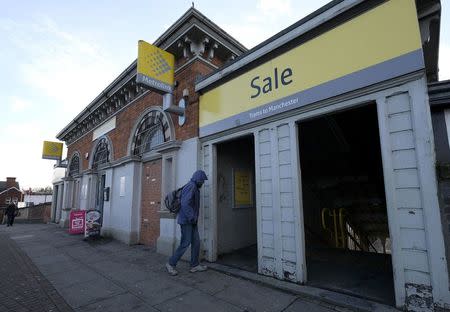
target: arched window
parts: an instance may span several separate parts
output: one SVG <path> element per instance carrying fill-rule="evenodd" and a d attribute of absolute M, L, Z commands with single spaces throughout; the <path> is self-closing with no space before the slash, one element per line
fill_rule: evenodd
<path fill-rule="evenodd" d="M 170 132 L 169 125 L 162 112 L 156 110 L 152 110 L 144 116 L 144 117 L 140 122 L 135 133 L 133 141 L 132 150 L 132 155 L 141 155 L 152 150 L 159 145 L 170 140 Z"/>
<path fill-rule="evenodd" d="M 102 138 L 97 145 L 94 154 L 94 156 L 92 164 L 92 168 L 94 169 L 98 167 L 100 165 L 109 162 L 109 153 L 110 153 L 109 149 L 108 142 L 106 138 Z"/>
<path fill-rule="evenodd" d="M 74 155 L 71 160 L 69 168 L 69 172 L 68 174 L 69 176 L 73 176 L 79 174 L 79 166 L 80 162 L 79 161 L 79 157 L 78 155 Z"/>

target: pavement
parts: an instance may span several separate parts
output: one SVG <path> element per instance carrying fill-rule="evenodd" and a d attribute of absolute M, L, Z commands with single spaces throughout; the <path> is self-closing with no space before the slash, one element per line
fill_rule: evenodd
<path fill-rule="evenodd" d="M 177 267 L 179 275 L 170 277 L 165 270 L 166 257 L 156 253 L 154 249 L 140 245 L 129 246 L 111 239 L 103 239 L 92 242 L 83 241 L 81 235 L 69 235 L 66 230 L 52 224 L 16 224 L 12 227 L 0 226 L 0 312 L 7 311 L 101 311 L 105 312 L 128 311 L 267 311 L 303 311 L 320 312 L 366 310 L 379 311 L 391 310 L 390 308 L 363 301 L 359 303 L 361 308 L 353 303 L 353 299 L 333 293 L 284 282 L 215 265 L 206 272 L 189 273 L 189 264 L 181 261 Z"/>

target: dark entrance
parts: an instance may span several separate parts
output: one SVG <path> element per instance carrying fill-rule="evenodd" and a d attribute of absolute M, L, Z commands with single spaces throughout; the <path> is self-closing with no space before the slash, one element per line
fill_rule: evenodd
<path fill-rule="evenodd" d="M 299 123 L 299 142 L 302 182 L 303 209 L 305 229 L 307 275 L 308 284 L 319 287 L 350 294 L 390 304 L 395 304 L 388 224 L 376 104 L 366 106 L 306 121 Z"/>
<path fill-rule="evenodd" d="M 217 235 L 218 239 L 217 246 L 218 263 L 239 268 L 248 271 L 257 272 L 257 239 L 256 216 L 255 184 L 254 171 L 255 166 L 254 153 L 254 141 L 253 136 L 248 136 L 223 143 L 217 144 Z"/>

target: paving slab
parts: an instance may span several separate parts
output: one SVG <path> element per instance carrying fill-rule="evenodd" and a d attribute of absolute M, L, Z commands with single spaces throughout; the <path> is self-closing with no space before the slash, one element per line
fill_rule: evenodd
<path fill-rule="evenodd" d="M 185 272 L 180 273 L 178 279 L 182 281 L 186 285 L 202 291 L 211 295 L 214 295 L 221 291 L 225 290 L 227 288 L 232 286 L 236 280 L 236 278 L 211 270 L 207 270 L 209 271 L 193 273 Z"/>
<path fill-rule="evenodd" d="M 337 311 L 334 309 L 325 307 L 320 304 L 320 303 L 316 302 L 312 302 L 300 299 L 296 299 L 296 300 L 284 310 L 284 312 L 296 312 L 300 311 L 317 312 L 330 312 Z M 343 310 L 338 310 L 341 311 L 345 311 Z"/>
<path fill-rule="evenodd" d="M 38 265 L 37 263 L 37 266 L 42 273 L 47 276 L 48 275 L 57 273 L 70 271 L 80 269 L 84 266 L 80 263 L 72 260 L 67 260 L 69 261 L 62 262 L 50 263 Z"/>
<path fill-rule="evenodd" d="M 215 297 L 222 299 L 239 307 L 248 311 L 281 311 L 290 305 L 296 298 L 295 296 L 279 291 L 278 291 L 257 285 L 248 281 L 240 280 L 235 280 L 232 285 L 217 293 Z"/>
<path fill-rule="evenodd" d="M 47 278 L 57 289 L 64 288 L 77 284 L 90 281 L 99 277 L 92 269 L 80 266 L 73 270 L 66 270 L 52 274 L 47 275 Z"/>
<path fill-rule="evenodd" d="M 166 274 L 156 274 L 153 278 L 135 283 L 135 284 L 130 287 L 130 292 L 142 299 L 149 304 L 153 306 L 161 303 L 167 300 L 172 299 L 185 293 L 192 290 L 194 288 L 184 285 L 178 281 L 177 281 L 176 277 L 172 279 Z"/>
<path fill-rule="evenodd" d="M 126 292 L 127 291 L 117 285 L 111 281 L 98 275 L 92 280 L 75 284 L 71 286 L 63 288 L 59 288 L 58 290 L 68 303 L 74 308 L 78 308 L 85 305 L 93 303 L 99 300 L 107 298 Z"/>
<path fill-rule="evenodd" d="M 229 303 L 217 298 L 204 293 L 198 290 L 192 290 L 171 300 L 167 300 L 167 301 L 161 304 L 154 306 L 160 311 L 175 312 L 198 311 L 206 311 L 223 312 L 228 311 L 233 312 L 244 311 L 244 310 Z"/>
<path fill-rule="evenodd" d="M 109 260 L 94 263 L 89 265 L 89 267 L 97 272 L 110 279 L 117 282 L 125 285 L 134 284 L 140 281 L 148 279 L 152 279 L 155 273 L 150 271 L 146 271 L 142 266 L 126 263 L 120 263 Z"/>
<path fill-rule="evenodd" d="M 145 303 L 145 302 L 134 295 L 129 293 L 125 293 L 101 300 L 91 304 L 80 307 L 75 311 L 86 312 L 92 312 L 96 311 L 107 312 L 123 312 L 127 311 L 140 312 L 149 312 L 158 311 Z"/>

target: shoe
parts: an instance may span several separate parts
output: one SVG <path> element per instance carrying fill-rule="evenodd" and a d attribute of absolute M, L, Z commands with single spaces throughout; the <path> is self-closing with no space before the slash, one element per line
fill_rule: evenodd
<path fill-rule="evenodd" d="M 166 263 L 166 268 L 169 274 L 173 276 L 177 275 L 178 273 L 176 269 L 168 263 Z"/>
<path fill-rule="evenodd" d="M 201 265 L 200 264 L 196 266 L 191 268 L 190 271 L 192 273 L 198 272 L 202 272 L 207 270 L 207 266 Z"/>

